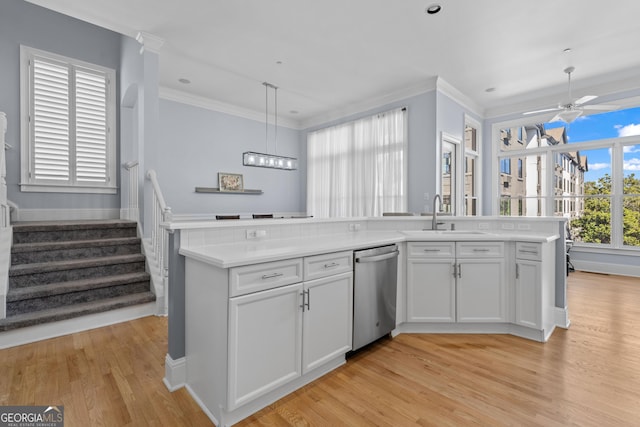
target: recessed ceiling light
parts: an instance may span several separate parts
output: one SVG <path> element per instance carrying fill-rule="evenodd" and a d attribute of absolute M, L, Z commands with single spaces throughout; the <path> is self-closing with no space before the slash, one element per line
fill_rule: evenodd
<path fill-rule="evenodd" d="M 496 88 L 494 87 L 490 87 L 486 89 L 485 88 L 485 92 L 490 93 L 496 91 Z"/>
<path fill-rule="evenodd" d="M 178 79 L 179 82 L 183 84 L 189 84 L 192 82 L 188 79 L 184 78 L 182 78 Z"/>
<path fill-rule="evenodd" d="M 438 4 L 432 4 L 425 9 L 425 13 L 431 15 L 436 14 L 441 11 L 442 7 Z"/>

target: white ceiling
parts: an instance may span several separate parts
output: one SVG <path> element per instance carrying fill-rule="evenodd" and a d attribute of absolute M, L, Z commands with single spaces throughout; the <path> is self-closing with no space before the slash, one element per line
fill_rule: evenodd
<path fill-rule="evenodd" d="M 490 115 L 517 109 L 548 107 L 564 100 L 566 89 L 565 67 L 572 65 L 577 68 L 572 77 L 575 98 L 585 94 L 600 95 L 640 87 L 640 0 L 613 0 L 605 2 L 592 0 L 441 0 L 442 10 L 437 16 L 424 14 L 425 8 L 436 0 L 98 0 L 26 0 L 33 3 L 133 37 L 141 30 L 165 40 L 160 52 L 160 77 L 163 90 L 182 92 L 265 114 L 265 90 L 261 83 L 267 81 L 278 86 L 278 114 L 285 120 L 294 121 L 303 126 L 385 100 L 423 88 L 437 76 L 468 97 L 479 113 Z M 188 85 L 177 82 L 181 77 L 190 80 Z M 563 53 L 564 48 L 573 48 L 570 54 Z"/>

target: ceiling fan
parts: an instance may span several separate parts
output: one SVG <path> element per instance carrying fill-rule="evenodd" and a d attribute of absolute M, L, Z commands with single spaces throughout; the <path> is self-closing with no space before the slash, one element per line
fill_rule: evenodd
<path fill-rule="evenodd" d="M 597 96 L 591 95 L 587 95 L 572 101 L 571 82 L 571 74 L 576 69 L 572 65 L 563 70 L 568 76 L 568 96 L 569 102 L 565 104 L 559 104 L 557 107 L 525 112 L 524 115 L 529 115 L 555 111 L 560 111 L 549 121 L 551 122 L 562 121 L 566 123 L 570 123 L 580 116 L 581 116 L 584 110 L 612 111 L 620 107 L 613 105 L 583 105 L 597 98 Z"/>

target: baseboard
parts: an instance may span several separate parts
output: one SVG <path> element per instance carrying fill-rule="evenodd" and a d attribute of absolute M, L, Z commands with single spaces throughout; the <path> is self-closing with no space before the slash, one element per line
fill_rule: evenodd
<path fill-rule="evenodd" d="M 73 220 L 99 220 L 120 219 L 120 208 L 110 209 L 25 209 L 21 208 L 16 211 L 15 221 L 50 221 Z"/>
<path fill-rule="evenodd" d="M 554 317 L 556 326 L 561 328 L 568 329 L 570 326 L 570 321 L 567 307 L 563 308 L 555 307 Z"/>
<path fill-rule="evenodd" d="M 175 360 L 174 361 L 168 353 L 165 358 L 165 376 L 163 381 L 168 390 L 172 392 L 184 387 L 186 383 L 186 358 L 184 357 Z"/>
<path fill-rule="evenodd" d="M 149 316 L 155 314 L 155 302 L 132 306 L 110 311 L 83 316 L 60 321 L 11 330 L 0 333 L 0 349 L 8 348 L 56 337 L 84 331 Z"/>
<path fill-rule="evenodd" d="M 572 263 L 576 270 L 594 273 L 626 276 L 635 277 L 640 277 L 640 266 L 634 265 L 618 264 L 576 260 L 572 259 Z"/>
<path fill-rule="evenodd" d="M 120 214 L 119 218 L 125 220 L 138 221 L 139 215 L 139 210 L 135 208 L 123 208 L 121 209 L 120 210 Z"/>

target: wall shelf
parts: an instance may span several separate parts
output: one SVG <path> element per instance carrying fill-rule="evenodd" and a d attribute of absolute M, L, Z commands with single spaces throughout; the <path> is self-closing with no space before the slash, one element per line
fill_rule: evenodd
<path fill-rule="evenodd" d="M 245 189 L 242 191 L 220 191 L 220 189 L 216 187 L 195 187 L 195 193 L 202 193 L 225 194 L 233 194 L 254 195 L 258 195 L 263 194 L 263 191 L 258 189 Z"/>

